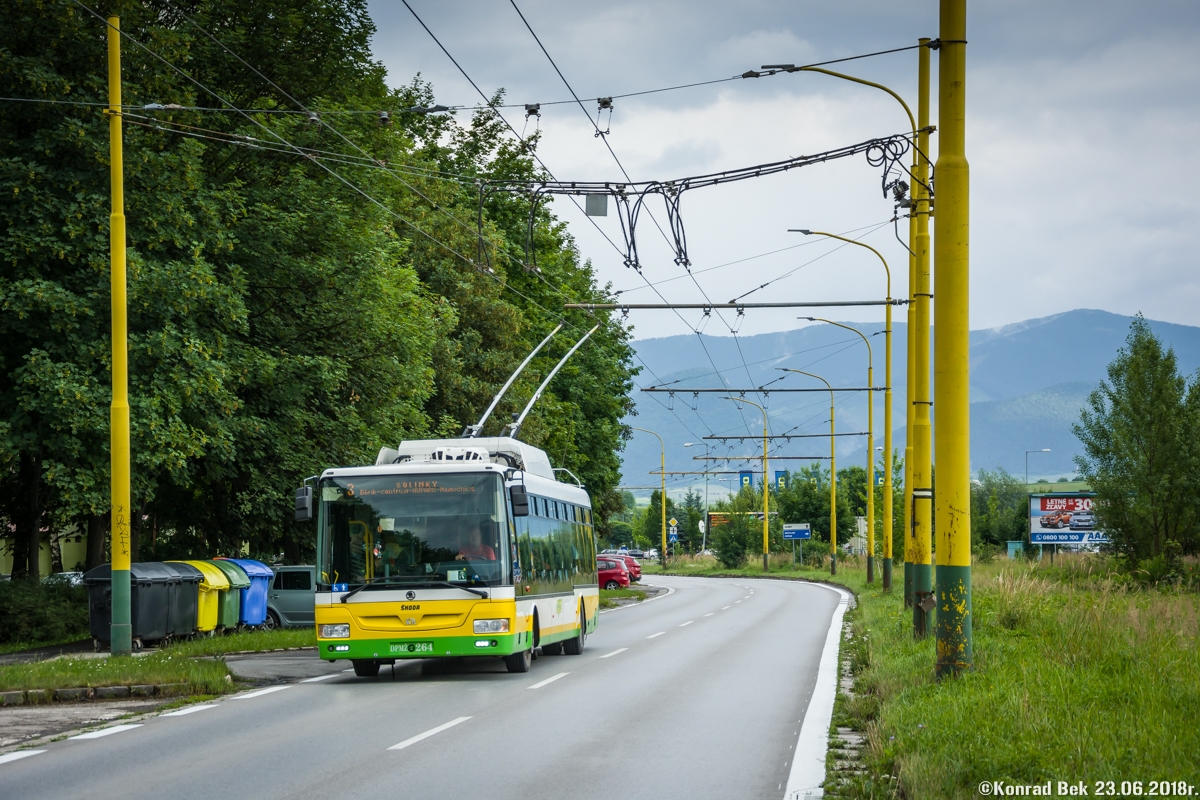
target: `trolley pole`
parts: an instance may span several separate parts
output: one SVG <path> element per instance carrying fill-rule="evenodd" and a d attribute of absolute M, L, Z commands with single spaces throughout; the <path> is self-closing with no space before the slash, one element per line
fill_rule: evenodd
<path fill-rule="evenodd" d="M 934 501 L 937 536 L 937 567 L 936 674 L 940 677 L 955 675 L 973 666 L 970 532 L 969 391 L 969 167 L 965 151 L 966 61 L 966 0 L 940 0 L 939 55 L 939 150 L 936 168 L 938 191 L 935 291 L 938 301 L 935 311 L 935 400 L 938 410 L 937 463 L 939 470 L 937 493 Z"/>
<path fill-rule="evenodd" d="M 931 301 L 928 170 L 928 160 L 920 154 L 928 151 L 930 64 L 929 47 L 920 47 L 919 52 L 918 124 L 918 158 L 913 190 L 914 206 L 912 216 L 915 222 L 916 283 L 913 290 L 915 324 L 914 341 L 916 370 L 913 394 L 913 463 L 911 473 L 912 532 L 914 540 L 913 591 L 913 614 L 914 636 L 924 638 L 932 628 L 933 617 L 932 608 L 933 576 L 931 528 L 932 514 L 932 432 L 930 408 L 930 363 L 929 330 Z"/>
<path fill-rule="evenodd" d="M 111 202 L 110 230 L 112 346 L 110 433 L 111 571 L 111 618 L 110 639 L 112 655 L 129 655 L 132 651 L 130 596 L 130 419 L 128 399 L 126 264 L 126 234 L 123 195 L 120 40 L 119 17 L 108 17 L 108 62 Z"/>

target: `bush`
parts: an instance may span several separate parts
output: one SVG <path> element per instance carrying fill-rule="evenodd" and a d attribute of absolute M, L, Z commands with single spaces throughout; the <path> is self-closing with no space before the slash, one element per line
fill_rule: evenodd
<path fill-rule="evenodd" d="M 718 559 L 723 566 L 729 569 L 735 569 L 741 566 L 750 550 L 751 537 L 756 530 L 761 535 L 760 523 L 756 519 L 754 527 L 750 523 L 751 518 L 743 516 L 734 516 L 728 523 L 715 527 L 711 534 L 711 539 Z"/>
<path fill-rule="evenodd" d="M 74 587 L 63 581 L 41 583 L 18 579 L 0 583 L 0 644 L 26 644 L 53 643 L 88 637 L 88 614 L 87 591 L 83 586 Z"/>

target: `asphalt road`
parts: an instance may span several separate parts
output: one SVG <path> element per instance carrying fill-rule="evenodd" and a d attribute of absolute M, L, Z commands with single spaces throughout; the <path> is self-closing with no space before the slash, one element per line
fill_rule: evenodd
<path fill-rule="evenodd" d="M 230 664 L 238 675 L 288 675 L 288 680 L 206 704 L 143 719 L 137 727 L 109 727 L 107 735 L 51 742 L 34 755 L 0 763 L 4 797 L 37 798 L 171 797 L 210 800 L 214 797 L 297 798 L 568 798 L 781 798 L 838 596 L 827 588 L 797 582 L 654 577 L 648 579 L 674 590 L 646 603 L 605 613 L 581 656 L 542 656 L 526 675 L 508 674 L 499 660 L 408 661 L 374 679 L 356 679 L 347 662 L 321 663 L 312 652 L 279 656 L 274 663 L 244 658 Z"/>

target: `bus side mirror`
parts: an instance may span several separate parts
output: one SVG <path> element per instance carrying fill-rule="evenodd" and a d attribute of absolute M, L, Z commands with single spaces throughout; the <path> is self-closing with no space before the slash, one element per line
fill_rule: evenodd
<path fill-rule="evenodd" d="M 295 497 L 295 522 L 309 521 L 313 519 L 313 489 L 309 486 L 303 486 L 296 490 Z"/>
<path fill-rule="evenodd" d="M 514 517 L 524 517 L 529 515 L 529 506 L 528 495 L 523 486 L 516 485 L 509 488 L 512 507 Z"/>

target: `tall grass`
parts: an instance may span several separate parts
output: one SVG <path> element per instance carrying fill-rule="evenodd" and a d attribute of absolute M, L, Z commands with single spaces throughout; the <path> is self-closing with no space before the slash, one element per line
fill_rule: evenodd
<path fill-rule="evenodd" d="M 198 659 L 166 652 L 140 657 L 100 658 L 62 658 L 27 664 L 0 666 L 0 691 L 159 684 L 186 684 L 182 693 L 217 694 L 232 689 L 226 664 L 222 660 Z"/>
<path fill-rule="evenodd" d="M 903 795 L 910 798 L 976 797 L 978 783 L 988 780 L 1043 784 L 1047 781 L 1198 780 L 1200 772 L 1200 597 L 1180 589 L 1138 588 L 1118 579 L 1101 559 L 1076 558 L 1051 566 L 1006 563 L 976 566 L 973 577 L 974 670 L 954 680 L 935 680 L 933 638 L 918 642 L 911 637 L 911 613 L 901 609 L 901 596 L 866 587 L 858 570 L 848 569 L 839 577 L 859 591 L 860 605 L 853 618 L 864 633 L 862 655 L 856 658 L 857 692 L 872 696 L 859 719 L 868 734 L 870 766 L 878 773 L 898 776 Z"/>

